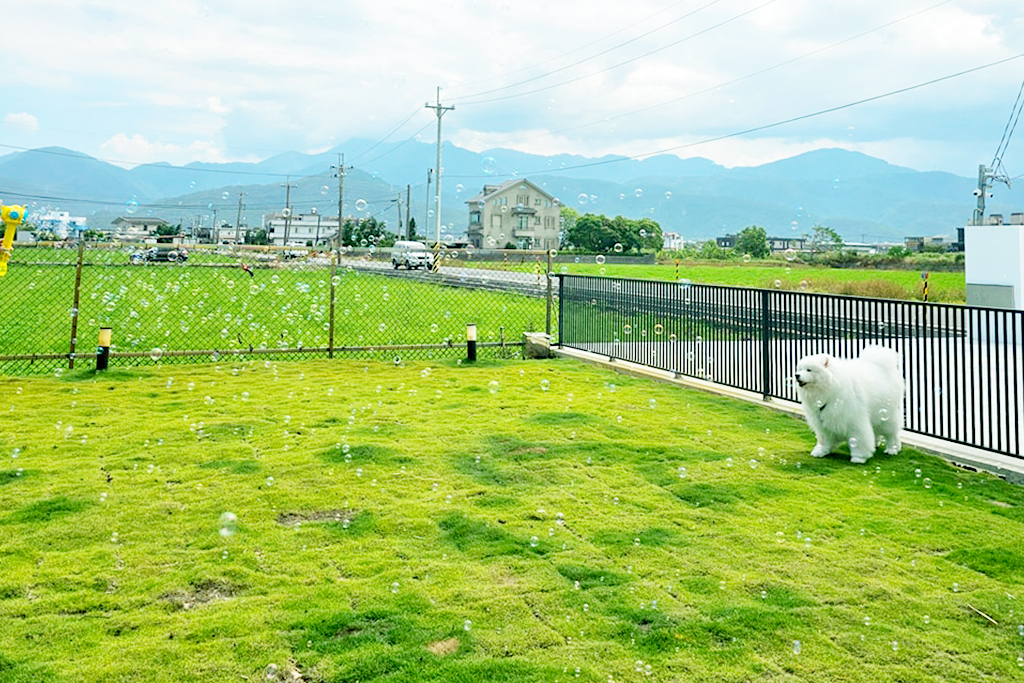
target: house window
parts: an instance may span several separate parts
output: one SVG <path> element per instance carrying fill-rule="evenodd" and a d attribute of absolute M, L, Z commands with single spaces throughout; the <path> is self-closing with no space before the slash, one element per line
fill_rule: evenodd
<path fill-rule="evenodd" d="M 529 230 L 529 215 L 520 215 L 518 218 L 518 228 L 521 230 Z"/>
<path fill-rule="evenodd" d="M 517 195 L 516 201 L 517 205 L 524 206 L 529 206 L 529 199 L 528 195 Z"/>
<path fill-rule="evenodd" d="M 471 212 L 470 217 L 470 225 L 480 225 L 481 216 L 480 212 Z"/>
<path fill-rule="evenodd" d="M 501 218 L 500 214 L 492 214 L 491 217 L 491 227 L 501 229 Z"/>
<path fill-rule="evenodd" d="M 540 197 L 536 197 L 535 200 L 534 205 L 537 206 L 541 206 L 542 204 L 542 200 Z"/>
<path fill-rule="evenodd" d="M 541 224 L 541 218 L 540 216 L 536 216 L 534 221 L 534 225 L 539 227 Z"/>

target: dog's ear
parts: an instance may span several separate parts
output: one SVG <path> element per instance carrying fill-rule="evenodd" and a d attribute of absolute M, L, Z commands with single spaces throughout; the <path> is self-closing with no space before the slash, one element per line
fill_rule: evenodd
<path fill-rule="evenodd" d="M 823 362 L 823 366 L 825 367 L 829 367 L 829 361 L 833 358 L 828 354 L 823 354 L 824 357 Z"/>

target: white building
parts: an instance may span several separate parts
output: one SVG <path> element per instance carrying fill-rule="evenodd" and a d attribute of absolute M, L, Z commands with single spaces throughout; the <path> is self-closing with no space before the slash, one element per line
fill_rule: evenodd
<path fill-rule="evenodd" d="M 140 217 L 132 216 L 126 217 L 122 216 L 115 219 L 112 224 L 116 238 L 126 241 L 143 241 L 156 235 L 157 229 L 169 225 L 168 221 L 157 217 L 149 216 Z"/>
<path fill-rule="evenodd" d="M 663 232 L 663 248 L 667 250 L 682 250 L 685 246 L 685 241 L 680 233 L 676 232 Z"/>
<path fill-rule="evenodd" d="M 31 214 L 31 218 L 37 230 L 51 232 L 61 239 L 71 238 L 76 240 L 87 228 L 87 219 L 83 217 L 74 217 L 65 211 L 47 211 L 42 213 Z"/>
<path fill-rule="evenodd" d="M 267 231 L 268 239 L 272 245 L 281 246 L 312 246 L 316 247 L 328 245 L 338 236 L 338 217 L 323 216 L 319 213 L 301 214 L 292 214 L 288 219 L 281 213 L 274 214 L 265 214 L 262 219 L 262 228 Z"/>

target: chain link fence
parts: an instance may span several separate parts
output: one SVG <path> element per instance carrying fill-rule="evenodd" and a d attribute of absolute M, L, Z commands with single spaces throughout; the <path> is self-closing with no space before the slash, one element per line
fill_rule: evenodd
<path fill-rule="evenodd" d="M 0 279 L 0 373 L 8 375 L 42 374 L 94 366 L 100 327 L 112 329 L 110 367 L 214 361 L 226 356 L 290 358 L 356 357 L 400 363 L 408 359 L 464 358 L 466 324 L 476 324 L 479 356 L 486 358 L 521 356 L 524 332 L 552 332 L 557 307 L 552 306 L 551 254 L 529 251 L 443 250 L 434 255 L 431 269 L 409 270 L 392 262 L 391 249 L 371 247 L 328 251 L 289 248 L 203 245 L 127 245 L 91 243 L 72 246 L 16 245 L 7 275 Z"/>

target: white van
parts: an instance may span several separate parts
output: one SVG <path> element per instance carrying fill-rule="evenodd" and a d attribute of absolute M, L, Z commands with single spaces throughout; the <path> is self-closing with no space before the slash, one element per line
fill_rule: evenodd
<path fill-rule="evenodd" d="M 427 246 L 421 242 L 415 241 L 396 241 L 392 249 L 391 258 L 393 266 L 396 269 L 403 265 L 408 269 L 422 268 L 427 269 L 431 268 L 433 261 L 433 257 Z"/>

